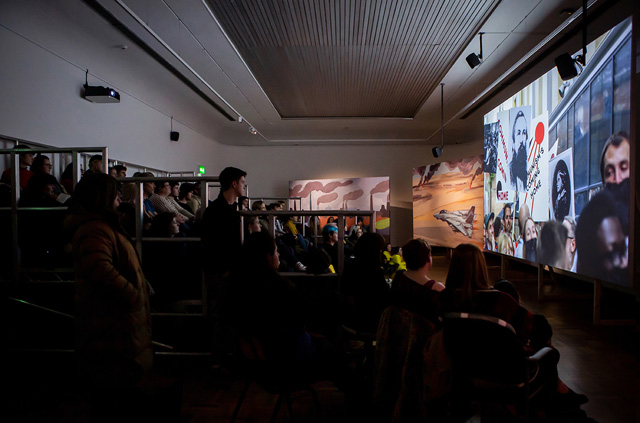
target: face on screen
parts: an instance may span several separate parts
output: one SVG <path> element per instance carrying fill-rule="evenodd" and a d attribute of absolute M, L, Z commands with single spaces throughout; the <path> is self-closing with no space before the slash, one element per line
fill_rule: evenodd
<path fill-rule="evenodd" d="M 519 145 L 525 145 L 528 138 L 528 132 L 526 118 L 520 114 L 516 119 L 514 123 L 513 140 L 513 149 L 516 150 L 521 146 Z"/>
<path fill-rule="evenodd" d="M 535 229 L 535 224 L 533 220 L 529 218 L 525 224 L 525 236 L 524 240 L 527 241 L 537 238 L 537 233 Z"/>
<path fill-rule="evenodd" d="M 625 140 L 617 146 L 611 144 L 607 149 L 604 156 L 604 183 L 618 184 L 628 177 L 629 179 L 629 168 L 630 146 L 628 140 Z"/>

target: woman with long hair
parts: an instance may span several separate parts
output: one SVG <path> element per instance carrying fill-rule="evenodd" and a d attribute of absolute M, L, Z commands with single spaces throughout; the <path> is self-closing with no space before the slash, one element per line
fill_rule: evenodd
<path fill-rule="evenodd" d="M 489 281 L 486 262 L 482 251 L 473 244 L 459 244 L 453 252 L 446 282 L 446 287 L 441 296 L 442 312 L 453 311 L 475 313 L 496 317 L 505 321 L 513 327 L 522 343 L 524 350 L 531 354 L 545 347 L 551 347 L 552 329 L 543 315 L 534 315 L 519 304 L 519 301 L 507 293 L 493 289 Z M 535 387 L 545 382 L 549 396 L 545 396 L 545 401 L 538 406 L 548 413 L 554 413 L 560 408 L 576 409 L 589 400 L 583 395 L 577 394 L 566 386 L 558 377 L 557 366 L 560 354 L 556 352 L 541 362 L 539 378 L 534 381 Z"/>

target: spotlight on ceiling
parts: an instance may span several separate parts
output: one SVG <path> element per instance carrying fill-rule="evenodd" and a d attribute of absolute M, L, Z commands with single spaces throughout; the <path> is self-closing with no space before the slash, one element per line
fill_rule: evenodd
<path fill-rule="evenodd" d="M 572 57 L 569 53 L 565 53 L 555 58 L 555 63 L 556 67 L 560 76 L 563 81 L 566 81 L 574 78 L 581 74 L 583 67 L 585 63 L 583 55 L 579 55 Z"/>
<path fill-rule="evenodd" d="M 473 53 L 469 54 L 466 58 L 466 60 L 468 64 L 471 68 L 472 69 L 478 66 L 482 61 L 482 37 L 484 33 L 480 31 L 479 36 L 480 34 L 480 53 L 478 54 Z"/>
<path fill-rule="evenodd" d="M 249 132 L 254 135 L 258 134 L 257 133 L 257 130 L 253 127 L 252 126 L 249 128 Z"/>
<path fill-rule="evenodd" d="M 437 158 L 441 156 L 443 149 L 442 147 L 433 147 L 432 151 L 434 158 Z"/>
<path fill-rule="evenodd" d="M 556 67 L 560 76 L 563 81 L 567 81 L 580 75 L 586 65 L 587 43 L 587 0 L 583 0 L 582 13 L 582 52 L 572 57 L 569 53 L 562 54 L 555 59 Z"/>

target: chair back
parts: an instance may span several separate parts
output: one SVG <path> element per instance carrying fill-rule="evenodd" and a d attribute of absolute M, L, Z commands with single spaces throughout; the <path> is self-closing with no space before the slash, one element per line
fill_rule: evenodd
<path fill-rule="evenodd" d="M 423 384 L 423 372 L 426 365 L 424 358 L 424 347 L 427 341 L 435 331 L 435 326 L 425 317 L 397 306 L 389 306 L 383 312 L 379 323 L 376 341 L 373 398 L 381 421 L 389 420 L 393 414 L 395 419 L 401 420 L 422 414 L 421 408 Z"/>
<path fill-rule="evenodd" d="M 492 316 L 470 313 L 446 313 L 444 317 L 444 330 L 443 335 L 446 348 L 451 360 L 455 375 L 462 375 L 469 380 L 477 380 L 520 387 L 525 385 L 528 377 L 527 370 L 526 352 L 513 327 L 505 321 Z"/>

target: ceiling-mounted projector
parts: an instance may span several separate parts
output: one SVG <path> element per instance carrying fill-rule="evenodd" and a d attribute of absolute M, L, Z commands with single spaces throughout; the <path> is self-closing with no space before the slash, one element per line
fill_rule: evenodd
<path fill-rule="evenodd" d="M 86 84 L 84 86 L 84 98 L 90 101 L 97 103 L 120 103 L 120 96 L 118 92 L 113 89 L 108 87 L 98 86 L 90 86 Z"/>

